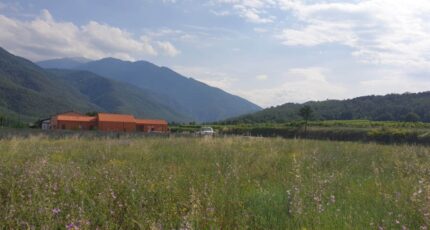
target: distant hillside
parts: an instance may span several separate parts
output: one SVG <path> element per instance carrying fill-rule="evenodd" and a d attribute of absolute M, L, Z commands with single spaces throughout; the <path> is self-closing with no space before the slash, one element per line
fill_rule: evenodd
<path fill-rule="evenodd" d="M 24 119 L 32 117 L 41 117 L 61 111 L 73 110 L 84 111 L 97 109 L 97 107 L 88 102 L 83 95 L 74 89 L 65 85 L 57 83 L 56 77 L 48 73 L 43 69 L 29 61 L 25 59 L 15 56 L 0 47 L 0 113 L 8 115 L 20 115 Z"/>
<path fill-rule="evenodd" d="M 421 121 L 430 122 L 430 92 L 425 92 L 421 93 L 392 94 L 384 96 L 367 96 L 346 100 L 331 100 L 316 102 L 309 102 L 302 104 L 289 103 L 279 106 L 270 108 L 251 114 L 227 120 L 230 123 L 252 123 L 285 122 L 300 119 L 299 111 L 304 105 L 308 105 L 314 110 L 314 119 L 319 120 L 340 120 L 365 119 L 379 121 Z"/>
<path fill-rule="evenodd" d="M 24 120 L 30 120 L 44 117 L 61 112 L 73 110 L 83 112 L 96 111 L 100 111 L 124 113 L 130 113 L 140 117 L 149 118 L 162 118 L 171 121 L 190 121 L 191 119 L 175 111 L 160 101 L 168 101 L 164 96 L 124 83 L 101 77 L 93 73 L 82 71 L 60 70 L 45 70 L 25 59 L 15 56 L 0 48 L 0 115 L 19 117 Z"/>
<path fill-rule="evenodd" d="M 83 64 L 90 62 L 91 60 L 89 59 L 78 57 L 74 58 L 67 58 L 55 59 L 38 62 L 36 64 L 43 68 L 47 68 L 48 69 L 52 68 L 59 69 L 73 69 Z"/>
<path fill-rule="evenodd" d="M 169 100 L 163 95 L 159 95 L 153 92 L 147 91 L 131 85 L 102 77 L 91 72 L 85 71 L 51 69 L 48 71 L 63 79 L 67 85 L 71 86 L 87 97 L 89 102 L 99 107 L 104 111 L 120 113 L 130 113 L 142 118 L 154 118 L 152 119 L 162 118 L 169 121 L 186 122 L 193 120 L 190 118 L 178 113 L 171 108 L 162 103 Z"/>
<path fill-rule="evenodd" d="M 209 86 L 203 83 L 190 78 L 185 77 L 165 67 L 160 67 L 146 61 L 130 62 L 111 58 L 107 58 L 97 61 L 90 62 L 79 66 L 74 69 L 87 70 L 108 78 L 132 84 L 142 89 L 149 90 L 166 96 L 169 100 L 162 103 L 174 108 L 179 114 L 184 114 L 196 121 L 202 122 L 222 120 L 228 118 L 257 111 L 262 108 L 242 98 L 230 94 L 217 88 Z"/>

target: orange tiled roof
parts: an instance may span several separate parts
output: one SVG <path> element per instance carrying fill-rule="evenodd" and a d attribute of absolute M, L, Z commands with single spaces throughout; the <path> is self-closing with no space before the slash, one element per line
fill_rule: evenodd
<path fill-rule="evenodd" d="M 133 115 L 120 114 L 113 114 L 103 113 L 99 113 L 98 116 L 99 121 L 102 122 L 118 122 L 135 123 L 136 121 Z"/>
<path fill-rule="evenodd" d="M 87 116 L 77 115 L 58 115 L 57 118 L 57 120 L 62 121 L 71 121 L 88 122 L 95 121 L 96 117 Z"/>
<path fill-rule="evenodd" d="M 139 125 L 167 125 L 168 123 L 164 120 L 156 120 L 140 119 L 136 119 L 136 124 Z"/>

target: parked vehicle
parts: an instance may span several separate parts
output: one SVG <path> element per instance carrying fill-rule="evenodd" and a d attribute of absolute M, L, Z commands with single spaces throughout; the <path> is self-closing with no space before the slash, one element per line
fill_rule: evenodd
<path fill-rule="evenodd" d="M 216 133 L 215 132 L 212 127 L 203 127 L 195 134 L 203 136 L 212 136 Z"/>

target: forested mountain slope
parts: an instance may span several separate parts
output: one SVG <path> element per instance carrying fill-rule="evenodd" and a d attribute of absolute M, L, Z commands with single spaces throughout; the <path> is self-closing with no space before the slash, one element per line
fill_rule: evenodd
<path fill-rule="evenodd" d="M 341 120 L 364 119 L 380 121 L 421 121 L 430 122 L 430 92 L 423 92 L 421 93 L 391 94 L 383 96 L 365 96 L 352 99 L 344 100 L 311 101 L 303 104 L 289 103 L 279 106 L 266 109 L 255 113 L 242 116 L 228 120 L 228 122 L 235 123 L 253 123 L 276 122 L 285 122 L 300 119 L 299 111 L 303 106 L 307 105 L 311 107 L 313 111 L 313 119 L 320 120 Z"/>

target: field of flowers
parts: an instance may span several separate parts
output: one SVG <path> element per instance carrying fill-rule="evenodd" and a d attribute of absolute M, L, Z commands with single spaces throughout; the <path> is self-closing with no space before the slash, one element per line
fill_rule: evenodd
<path fill-rule="evenodd" d="M 323 229 L 427 229 L 430 225 L 430 148 L 421 146 L 364 144 L 360 143 L 237 137 L 215 138 L 194 138 L 188 137 L 104 138 L 84 139 L 69 137 L 55 140 L 41 136 L 26 138 L 14 138 L 0 141 L 0 225 L 2 229 L 97 229 Z"/>

